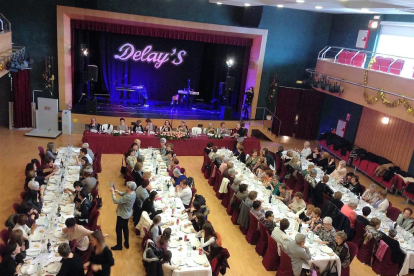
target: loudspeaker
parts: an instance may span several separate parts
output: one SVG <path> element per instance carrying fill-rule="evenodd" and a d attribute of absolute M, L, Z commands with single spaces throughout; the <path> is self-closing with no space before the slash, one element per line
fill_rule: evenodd
<path fill-rule="evenodd" d="M 97 99 L 95 98 L 91 99 L 87 99 L 86 102 L 86 110 L 87 114 L 96 115 L 97 111 Z"/>
<path fill-rule="evenodd" d="M 235 89 L 235 78 L 230 76 L 227 76 L 226 78 L 226 82 L 225 89 L 226 91 L 233 92 Z"/>
<path fill-rule="evenodd" d="M 87 80 L 93 82 L 97 82 L 98 78 L 98 67 L 95 65 L 88 65 L 87 78 Z"/>
<path fill-rule="evenodd" d="M 221 106 L 221 114 L 220 119 L 223 120 L 231 120 L 232 118 L 232 114 L 233 110 L 231 106 Z"/>
<path fill-rule="evenodd" d="M 243 18 L 241 24 L 244 27 L 249 27 L 256 28 L 259 26 L 261 19 L 263 10 L 263 6 L 252 6 L 248 7 L 245 7 L 244 10 Z"/>

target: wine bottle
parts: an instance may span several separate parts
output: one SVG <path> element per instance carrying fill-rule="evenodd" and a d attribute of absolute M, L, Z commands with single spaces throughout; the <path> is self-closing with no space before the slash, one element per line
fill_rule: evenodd
<path fill-rule="evenodd" d="M 51 246 L 50 239 L 48 239 L 47 248 L 47 252 L 50 253 L 51 251 Z"/>
<path fill-rule="evenodd" d="M 302 223 L 299 223 L 298 232 L 299 234 L 300 232 L 302 227 Z"/>

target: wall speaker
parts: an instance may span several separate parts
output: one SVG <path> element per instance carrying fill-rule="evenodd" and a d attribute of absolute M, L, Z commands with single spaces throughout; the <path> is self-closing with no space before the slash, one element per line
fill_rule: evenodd
<path fill-rule="evenodd" d="M 98 78 L 98 67 L 95 65 L 88 65 L 87 76 L 87 80 L 93 82 L 97 82 Z"/>
<path fill-rule="evenodd" d="M 241 24 L 243 27 L 247 27 L 256 28 L 259 26 L 261 19 L 263 11 L 263 6 L 252 6 L 248 7 L 245 7 L 244 10 L 243 18 Z"/>
<path fill-rule="evenodd" d="M 94 115 L 96 115 L 97 111 L 97 99 L 95 98 L 91 99 L 87 99 L 86 102 L 86 110 L 87 114 Z"/>
<path fill-rule="evenodd" d="M 235 89 L 235 78 L 230 76 L 227 76 L 226 79 L 226 83 L 225 90 L 229 92 L 233 92 Z"/>

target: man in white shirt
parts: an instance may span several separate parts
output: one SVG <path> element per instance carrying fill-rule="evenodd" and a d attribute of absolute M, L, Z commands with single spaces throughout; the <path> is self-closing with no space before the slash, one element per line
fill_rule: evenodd
<path fill-rule="evenodd" d="M 182 179 L 180 182 L 180 189 L 177 193 L 176 191 L 176 197 L 182 198 L 181 199 L 185 208 L 189 208 L 190 206 L 189 207 L 192 197 L 192 193 L 191 189 L 188 185 L 188 181 L 186 179 Z"/>
<path fill-rule="evenodd" d="M 307 141 L 305 142 L 304 143 L 304 147 L 300 152 L 300 157 L 302 158 L 306 158 L 313 153 L 312 152 L 312 151 L 310 147 L 310 143 L 311 142 Z"/>
<path fill-rule="evenodd" d="M 273 231 L 272 232 L 271 236 L 280 246 L 278 248 L 278 252 L 280 255 L 280 247 L 284 250 L 285 251 L 286 251 L 287 245 L 290 240 L 288 237 L 288 236 L 285 231 L 289 228 L 290 224 L 288 219 L 285 218 L 280 221 L 280 227 L 275 227 Z"/>
<path fill-rule="evenodd" d="M 80 151 L 80 155 L 79 153 L 80 158 L 85 157 L 86 157 L 91 165 L 93 164 L 93 161 L 91 157 L 88 153 L 86 148 L 81 148 Z"/>

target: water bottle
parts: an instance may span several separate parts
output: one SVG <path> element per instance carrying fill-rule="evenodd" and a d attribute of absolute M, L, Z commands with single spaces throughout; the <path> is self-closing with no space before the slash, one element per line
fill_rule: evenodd
<path fill-rule="evenodd" d="M 47 252 L 50 253 L 51 251 L 51 246 L 50 239 L 48 239 L 47 248 Z"/>
<path fill-rule="evenodd" d="M 314 233 L 313 232 L 309 232 L 308 236 L 310 237 L 308 239 L 310 244 L 313 244 L 314 240 Z"/>
<path fill-rule="evenodd" d="M 58 218 L 54 217 L 53 222 L 53 226 L 56 230 L 57 226 L 57 219 Z"/>
<path fill-rule="evenodd" d="M 192 248 L 190 240 L 188 243 L 187 250 L 187 256 L 190 257 L 191 257 L 191 252 Z"/>
<path fill-rule="evenodd" d="M 270 193 L 269 198 L 269 204 L 271 204 L 272 200 L 272 193 Z"/>
<path fill-rule="evenodd" d="M 41 276 L 42 274 L 42 268 L 39 262 L 37 265 L 37 276 Z"/>
<path fill-rule="evenodd" d="M 157 164 L 156 169 L 156 170 L 155 174 L 158 175 L 158 170 L 159 168 Z"/>

